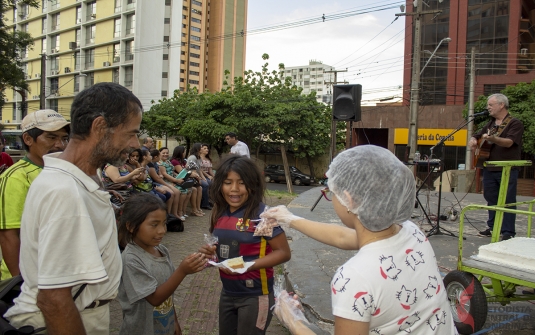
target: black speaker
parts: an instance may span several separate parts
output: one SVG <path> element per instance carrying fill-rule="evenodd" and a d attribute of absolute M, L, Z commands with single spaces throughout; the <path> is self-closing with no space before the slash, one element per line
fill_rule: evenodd
<path fill-rule="evenodd" d="M 354 84 L 352 85 L 334 85 L 333 90 L 333 108 L 332 112 L 334 121 L 361 121 L 361 108 L 362 86 L 359 84 Z"/>

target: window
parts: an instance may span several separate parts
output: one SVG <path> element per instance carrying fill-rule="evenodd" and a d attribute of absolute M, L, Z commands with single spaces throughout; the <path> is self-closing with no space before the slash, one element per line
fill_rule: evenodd
<path fill-rule="evenodd" d="M 193 49 L 200 50 L 201 48 L 199 45 L 195 45 L 194 44 L 190 45 L 190 48 Z"/>
<path fill-rule="evenodd" d="M 51 10 L 52 10 L 56 9 L 60 7 L 60 0 L 49 0 L 51 3 Z"/>
<path fill-rule="evenodd" d="M 52 26 L 51 30 L 54 31 L 59 29 L 60 27 L 60 13 L 57 13 L 52 15 Z"/>
<path fill-rule="evenodd" d="M 126 47 L 125 54 L 125 60 L 128 61 L 132 61 L 134 58 L 134 42 L 133 40 L 131 41 L 127 41 L 125 44 L 125 49 Z"/>
<path fill-rule="evenodd" d="M 186 54 L 185 51 L 181 51 L 181 55 L 185 55 Z"/>
<path fill-rule="evenodd" d="M 194 0 L 192 0 L 192 4 L 194 5 L 201 6 L 202 8 L 202 3 L 198 1 Z"/>
<path fill-rule="evenodd" d="M 185 33 L 180 34 L 183 36 L 181 37 L 187 37 L 187 34 Z"/>
<path fill-rule="evenodd" d="M 161 91 L 161 96 L 163 97 L 167 97 L 167 91 Z"/>
<path fill-rule="evenodd" d="M 201 32 L 201 29 L 196 27 L 191 27 L 191 31 L 200 32 Z"/>
<path fill-rule="evenodd" d="M 96 30 L 96 26 L 94 23 L 93 25 L 87 26 L 86 29 L 86 44 L 94 44 L 95 42 Z"/>
<path fill-rule="evenodd" d="M 189 71 L 190 76 L 191 75 L 194 75 L 199 76 L 199 72 L 195 71 Z"/>
<path fill-rule="evenodd" d="M 118 85 L 119 81 L 119 69 L 115 69 L 113 72 L 113 80 L 112 78 L 113 83 L 117 83 Z"/>
<path fill-rule="evenodd" d="M 170 24 L 170 18 L 164 18 L 164 24 Z"/>
<path fill-rule="evenodd" d="M 189 80 L 188 83 L 198 85 L 199 83 L 199 81 L 197 80 Z"/>
<path fill-rule="evenodd" d="M 51 78 L 50 81 L 50 94 L 57 94 L 58 92 L 59 82 L 59 78 Z"/>
<path fill-rule="evenodd" d="M 57 52 L 59 52 L 60 44 L 60 34 L 51 37 L 51 51 L 52 53 Z"/>
<path fill-rule="evenodd" d="M 134 9 L 135 7 L 136 0 L 127 0 L 127 10 Z"/>
<path fill-rule="evenodd" d="M 118 38 L 120 37 L 121 29 L 121 18 L 117 18 L 115 19 L 114 20 L 114 38 Z"/>
<path fill-rule="evenodd" d="M 163 60 L 168 60 L 169 59 L 169 55 L 167 54 L 163 54 Z"/>
<path fill-rule="evenodd" d="M 59 67 L 58 57 L 50 57 L 50 66 L 52 71 L 57 71 Z"/>
<path fill-rule="evenodd" d="M 185 82 L 185 79 L 184 78 L 180 78 L 180 82 Z M 183 90 L 183 89 L 182 88 L 182 90 Z"/>
<path fill-rule="evenodd" d="M 41 5 L 42 11 L 43 13 L 47 11 L 47 8 L 49 0 L 42 0 L 42 4 Z"/>
<path fill-rule="evenodd" d="M 47 17 L 43 17 L 42 20 L 42 34 L 46 34 L 47 32 Z"/>
<path fill-rule="evenodd" d="M 58 112 L 58 99 L 53 99 L 49 100 L 49 108 L 57 112 Z"/>
<path fill-rule="evenodd" d="M 20 26 L 22 32 L 26 32 L 27 34 L 28 30 L 28 25 L 29 27 L 28 23 L 24 23 L 26 24 L 22 24 L 21 27 Z"/>
<path fill-rule="evenodd" d="M 163 41 L 165 42 L 169 42 L 169 36 L 164 36 Z"/>
<path fill-rule="evenodd" d="M 191 12 L 192 10 L 192 14 L 193 13 L 200 15 L 202 15 L 202 12 L 199 10 L 192 8 Z"/>
<path fill-rule="evenodd" d="M 44 38 L 42 38 L 42 53 L 47 53 L 47 42 L 46 37 Z"/>
<path fill-rule="evenodd" d="M 186 24 L 182 24 L 182 28 L 186 28 Z"/>
<path fill-rule="evenodd" d="M 165 0 L 165 4 L 166 6 L 170 6 L 171 4 L 171 0 Z"/>
<path fill-rule="evenodd" d="M 201 41 L 201 38 L 200 37 L 191 35 L 192 36 L 190 36 L 192 40 L 197 41 Z"/>
<path fill-rule="evenodd" d="M 113 55 L 113 62 L 116 63 L 120 62 L 120 45 L 121 44 L 117 43 L 113 45 L 114 54 Z"/>
<path fill-rule="evenodd" d="M 162 72 L 162 78 L 168 78 L 168 72 Z"/>
<path fill-rule="evenodd" d="M 90 49 L 85 51 L 85 68 L 93 68 L 94 66 L 95 49 Z"/>
<path fill-rule="evenodd" d="M 76 29 L 75 32 L 75 37 L 76 35 L 75 40 L 77 49 L 79 46 L 80 48 L 81 38 L 81 29 Z"/>
<path fill-rule="evenodd" d="M 200 58 L 200 56 L 201 55 L 192 53 L 189 55 L 193 58 Z"/>
<path fill-rule="evenodd" d="M 78 76 L 77 75 L 74 79 L 73 93 L 74 92 L 76 93 L 80 91 L 80 81 L 82 77 Z"/>
<path fill-rule="evenodd" d="M 76 24 L 81 24 L 82 22 L 82 8 L 83 7 L 79 6 L 77 7 L 76 8 Z"/>
<path fill-rule="evenodd" d="M 126 19 L 126 35 L 134 34 L 135 32 L 135 14 L 130 14 L 132 15 L 128 15 Z"/>
<path fill-rule="evenodd" d="M 196 18 L 192 18 L 191 21 L 197 23 L 199 23 L 200 25 L 201 21 L 201 20 Z"/>
<path fill-rule="evenodd" d="M 87 15 L 86 20 L 88 21 L 96 19 L 96 1 L 92 1 L 94 2 L 88 2 L 87 5 Z"/>
<path fill-rule="evenodd" d="M 86 73 L 87 76 L 85 78 L 85 86 L 86 88 L 91 86 L 94 85 L 94 72 L 89 72 L 91 73 Z"/>
<path fill-rule="evenodd" d="M 185 73 L 185 71 L 186 70 L 182 69 L 181 68 L 180 73 Z"/>
<path fill-rule="evenodd" d="M 133 82 L 133 67 L 131 66 L 127 67 L 125 67 L 125 77 L 124 86 L 129 87 L 131 87 Z"/>
<path fill-rule="evenodd" d="M 75 52 L 73 58 L 74 56 L 74 64 L 75 70 L 80 70 L 80 52 Z"/>
<path fill-rule="evenodd" d="M 121 11 L 121 6 L 122 0 L 115 0 L 115 13 L 117 13 Z"/>
<path fill-rule="evenodd" d="M 189 66 L 193 66 L 198 67 L 201 65 L 199 63 L 193 62 L 188 63 L 191 65 Z"/>
<path fill-rule="evenodd" d="M 26 4 L 22 4 L 20 8 L 20 12 L 19 17 L 20 15 L 21 20 L 23 20 L 27 19 L 29 11 L 29 6 Z"/>

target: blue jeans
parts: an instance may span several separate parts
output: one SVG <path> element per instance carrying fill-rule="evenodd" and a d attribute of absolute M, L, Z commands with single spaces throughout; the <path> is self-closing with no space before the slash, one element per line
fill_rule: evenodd
<path fill-rule="evenodd" d="M 209 183 L 206 181 L 201 180 L 200 182 L 202 189 L 202 194 L 201 207 L 208 207 L 210 206 L 209 201 Z"/>
<path fill-rule="evenodd" d="M 489 206 L 493 206 L 497 204 L 501 180 L 502 171 L 489 171 L 485 168 L 483 171 L 483 185 L 484 189 L 483 194 L 486 201 Z M 514 171 L 512 168 L 510 175 L 505 204 L 516 203 L 517 180 L 518 178 L 519 170 L 515 169 Z M 515 226 L 516 214 L 508 213 L 504 213 L 501 230 L 501 234 L 507 234 L 513 236 L 515 235 Z M 489 217 L 487 223 L 491 230 L 494 227 L 495 211 L 489 211 Z M 516 206 L 507 207 L 507 208 L 516 209 Z"/>

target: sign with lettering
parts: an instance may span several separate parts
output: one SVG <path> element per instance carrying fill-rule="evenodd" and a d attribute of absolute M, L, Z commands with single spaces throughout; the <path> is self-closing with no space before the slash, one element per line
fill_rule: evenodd
<path fill-rule="evenodd" d="M 418 131 L 417 145 L 435 145 L 442 139 L 449 135 L 454 129 L 439 129 L 419 128 Z M 449 138 L 444 142 L 446 146 L 467 146 L 467 129 L 461 129 Z M 408 128 L 396 128 L 394 131 L 394 144 L 408 144 Z"/>

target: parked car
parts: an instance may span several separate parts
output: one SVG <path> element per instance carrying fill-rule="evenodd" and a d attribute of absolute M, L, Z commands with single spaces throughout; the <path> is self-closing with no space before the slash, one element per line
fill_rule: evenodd
<path fill-rule="evenodd" d="M 268 183 L 272 181 L 277 182 L 284 182 L 286 181 L 284 169 L 283 165 L 269 165 L 264 169 L 264 174 L 265 182 Z M 294 166 L 289 166 L 290 173 L 293 184 L 298 185 L 309 185 L 315 181 L 313 177 L 302 172 Z"/>

